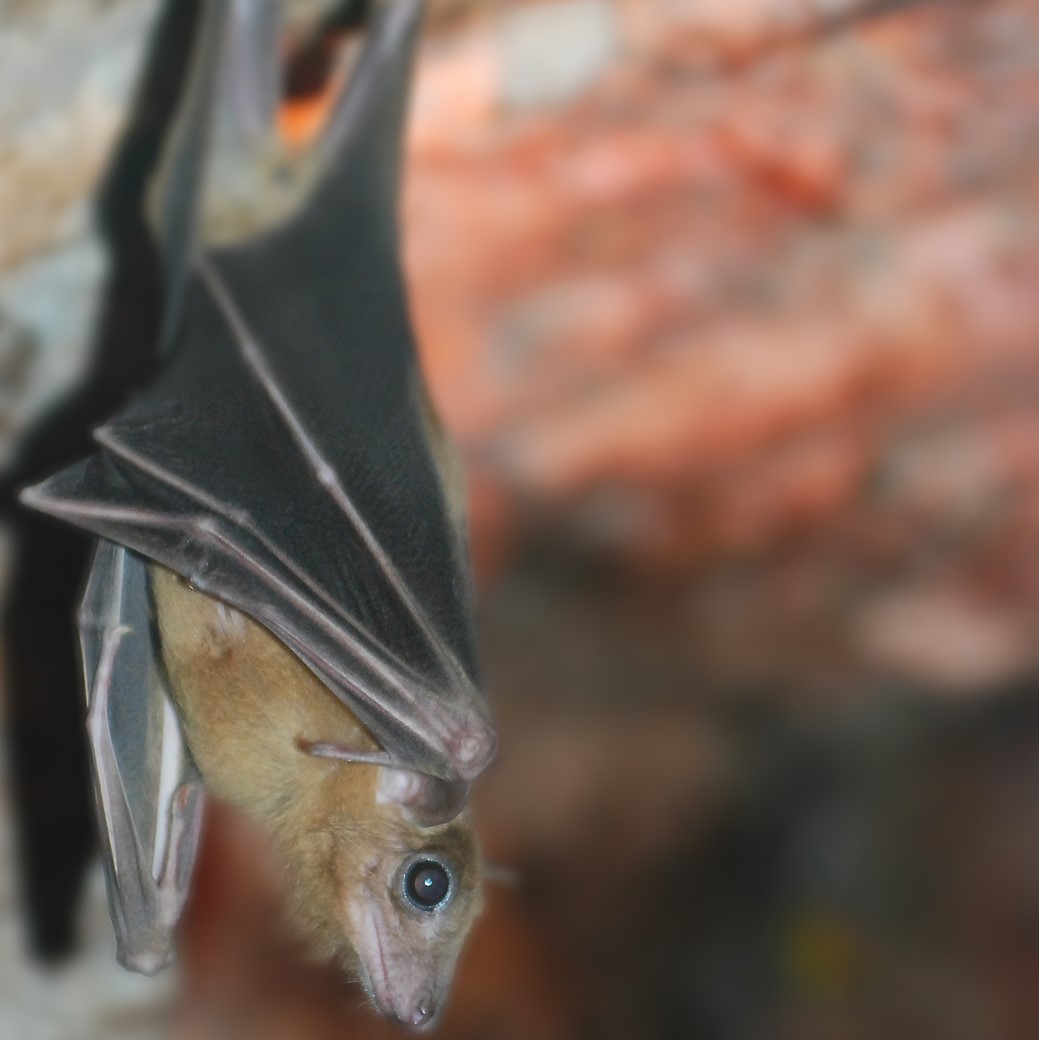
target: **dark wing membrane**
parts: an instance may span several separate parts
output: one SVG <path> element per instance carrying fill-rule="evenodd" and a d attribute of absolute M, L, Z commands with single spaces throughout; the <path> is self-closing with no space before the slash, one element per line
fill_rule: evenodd
<path fill-rule="evenodd" d="M 493 756 L 495 739 L 477 684 L 468 560 L 448 508 L 423 413 L 423 397 L 396 250 L 396 172 L 408 76 L 421 5 L 417 0 L 395 0 L 381 16 L 332 130 L 335 140 L 324 175 L 298 218 L 256 241 L 200 260 L 185 294 L 172 357 L 148 391 L 97 435 L 103 450 L 93 458 L 36 489 L 31 503 L 160 561 L 199 587 L 249 613 L 278 636 L 355 711 L 396 763 L 447 779 L 476 777 Z"/>
<path fill-rule="evenodd" d="M 197 588 L 231 603 L 266 626 L 307 664 L 358 716 L 398 764 L 446 779 L 469 775 L 473 769 L 464 752 L 490 732 L 482 699 L 468 677 L 412 666 L 408 639 L 400 629 L 390 632 L 385 624 L 364 625 L 347 594 L 338 599 L 297 561 L 331 541 L 335 552 L 337 540 L 313 521 L 314 513 L 303 506 L 293 518 L 291 509 L 283 512 L 296 529 L 289 546 L 298 558 L 292 559 L 268 536 L 269 524 L 256 524 L 240 506 L 208 501 L 208 492 L 160 478 L 155 461 L 141 456 L 137 459 L 153 473 L 110 451 L 103 451 L 27 493 L 27 503 L 136 551 L 180 573 Z M 277 494 L 313 496 L 313 478 Z M 355 551 L 360 566 L 368 569 L 373 588 L 378 581 L 364 552 Z M 173 445 L 191 423 L 165 427 Z M 341 575 L 342 562 L 328 562 L 325 573 Z M 338 561 L 350 558 L 347 550 L 339 552 Z"/>
<path fill-rule="evenodd" d="M 168 347 L 171 331 L 177 317 L 195 246 L 198 214 L 206 168 L 205 158 L 212 130 L 211 99 L 220 80 L 221 55 L 226 48 L 233 0 L 208 0 L 203 6 L 196 27 L 196 42 L 177 117 L 164 149 L 159 171 L 152 189 L 149 209 L 154 230 L 162 246 L 165 308 L 159 346 L 163 351 Z"/>

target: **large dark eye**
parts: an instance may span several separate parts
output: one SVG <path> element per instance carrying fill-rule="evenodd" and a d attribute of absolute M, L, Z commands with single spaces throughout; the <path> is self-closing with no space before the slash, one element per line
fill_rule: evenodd
<path fill-rule="evenodd" d="M 419 860 L 409 867 L 404 878 L 404 891 L 409 901 L 417 908 L 424 911 L 432 911 L 445 902 L 450 892 L 451 884 L 450 876 L 446 868 L 440 863 L 434 860 Z"/>

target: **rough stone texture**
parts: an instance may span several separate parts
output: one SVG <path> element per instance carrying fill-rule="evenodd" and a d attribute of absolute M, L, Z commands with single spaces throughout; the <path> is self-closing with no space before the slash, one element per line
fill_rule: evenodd
<path fill-rule="evenodd" d="M 82 370 L 93 331 L 96 303 L 107 265 L 90 226 L 89 201 L 119 128 L 134 81 L 144 30 L 157 7 L 155 0 L 6 0 L 0 4 L 0 469 L 9 463 L 18 436 L 39 413 L 73 384 Z M 59 969 L 46 969 L 27 959 L 13 864 L 16 853 L 7 803 L 0 789 L 0 1036 L 33 1040 L 150 1040 L 163 1034 L 174 977 L 146 981 L 123 972 L 114 961 L 114 941 L 99 867 L 91 880 L 82 913 L 83 953 Z"/>
<path fill-rule="evenodd" d="M 565 101 L 592 82 L 601 72 L 604 65 L 615 55 L 619 41 L 614 7 L 599 0 L 558 0 L 515 8 L 506 12 L 501 30 L 502 50 L 502 100 L 509 107 L 548 105 Z"/>
<path fill-rule="evenodd" d="M 0 34 L 0 152 L 0 211 L 4 216 L 4 233 L 0 247 L 0 271 L 9 269 L 21 259 L 83 235 L 82 205 L 108 155 L 135 76 L 142 31 L 156 10 L 156 0 L 117 0 L 111 3 L 46 0 L 40 3 L 7 5 Z"/>
<path fill-rule="evenodd" d="M 157 8 L 157 0 L 43 0 L 31 3 L 8 0 L 0 10 L 0 236 L 0 394 L 4 400 L 0 420 L 0 467 L 9 461 L 15 438 L 31 419 L 72 385 L 85 365 L 105 263 L 90 224 L 89 201 L 119 129 L 136 74 L 143 34 Z"/>

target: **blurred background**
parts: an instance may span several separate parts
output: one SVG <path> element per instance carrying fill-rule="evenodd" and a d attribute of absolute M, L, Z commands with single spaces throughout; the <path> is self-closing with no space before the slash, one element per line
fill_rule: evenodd
<path fill-rule="evenodd" d="M 707 1037 L 711 1040 L 1022 1040 L 1039 1034 L 1039 8 L 1021 0 L 434 0 L 413 106 L 404 215 L 411 300 L 431 389 L 467 463 L 487 684 L 502 729 L 502 760 L 476 796 L 485 847 L 510 883 L 493 885 L 437 1036 L 464 1039 Z M 0 0 L 0 458 L 10 466 L 31 424 L 75 385 L 96 351 L 111 270 L 93 218 L 94 195 L 127 114 L 158 5 L 154 0 Z M 212 812 L 178 968 L 157 980 L 131 978 L 115 966 L 99 874 L 86 886 L 76 956 L 44 967 L 26 953 L 12 813 L 0 808 L 0 1034 L 40 1040 L 391 1037 L 355 987 L 302 959 L 280 934 L 270 881 L 240 820 Z"/>

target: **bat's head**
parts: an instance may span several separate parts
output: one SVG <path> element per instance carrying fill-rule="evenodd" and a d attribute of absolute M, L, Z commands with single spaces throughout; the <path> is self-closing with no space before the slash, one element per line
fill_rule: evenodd
<path fill-rule="evenodd" d="M 425 789 L 427 779 L 379 765 L 309 761 L 325 775 L 310 792 L 321 792 L 302 813 L 294 810 L 285 822 L 296 835 L 282 844 L 291 859 L 291 912 L 319 950 L 339 959 L 355 974 L 380 1012 L 415 1029 L 429 1026 L 445 1004 L 459 954 L 482 905 L 482 864 L 473 824 L 468 811 L 454 807 L 417 811 L 414 793 L 415 783 Z M 430 822 L 430 812 L 442 822 Z"/>
<path fill-rule="evenodd" d="M 444 1005 L 461 948 L 482 905 L 478 850 L 471 827 L 464 818 L 444 827 L 424 828 L 405 821 L 377 843 L 369 844 L 359 861 L 350 864 L 358 871 L 340 890 L 358 976 L 382 1013 L 414 1027 L 427 1027 Z"/>

